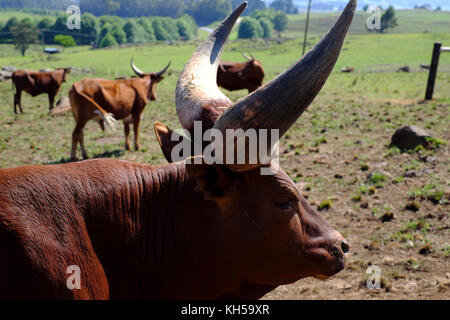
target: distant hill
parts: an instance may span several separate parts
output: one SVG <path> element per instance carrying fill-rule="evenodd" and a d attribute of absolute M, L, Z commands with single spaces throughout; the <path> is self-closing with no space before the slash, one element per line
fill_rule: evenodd
<path fill-rule="evenodd" d="M 428 4 L 432 10 L 439 6 L 444 10 L 450 11 L 450 0 L 358 0 L 358 8 L 362 8 L 365 4 L 372 4 L 381 6 L 382 8 L 386 8 L 390 5 L 393 5 L 395 9 L 413 9 L 416 5 L 420 6 Z M 342 10 L 345 6 L 347 2 L 346 0 L 312 0 L 312 10 L 317 11 L 325 11 Z M 294 4 L 301 10 L 306 10 L 307 6 L 308 0 L 293 0 Z M 274 0 L 265 0 L 269 4 Z"/>

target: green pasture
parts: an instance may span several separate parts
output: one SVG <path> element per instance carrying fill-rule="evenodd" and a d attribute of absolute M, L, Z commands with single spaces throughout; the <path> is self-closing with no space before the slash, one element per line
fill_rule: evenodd
<path fill-rule="evenodd" d="M 72 83 L 85 77 L 111 78 L 132 75 L 129 65 L 130 58 L 134 57 L 136 65 L 149 72 L 160 70 L 171 60 L 172 64 L 166 79 L 158 86 L 159 101 L 151 102 L 146 109 L 142 127 L 141 144 L 144 148 L 139 152 L 123 152 L 123 135 L 121 125 L 113 132 L 102 133 L 95 123 L 89 123 L 86 132 L 86 143 L 91 156 L 111 156 L 152 163 L 163 161 L 153 133 L 153 121 L 163 121 L 173 127 L 179 127 L 174 106 L 174 90 L 179 73 L 194 50 L 197 42 L 190 43 L 159 44 L 97 50 L 91 50 L 87 47 L 74 47 L 50 58 L 37 47 L 24 57 L 18 56 L 10 45 L 1 45 L 0 66 L 13 65 L 19 68 L 36 69 L 58 66 L 70 66 L 90 69 L 92 74 L 75 73 L 70 75 L 68 82 L 64 84 L 59 96 L 66 95 Z M 427 72 L 418 69 L 419 63 L 430 63 L 432 43 L 437 40 L 450 44 L 450 33 L 430 33 L 426 34 L 392 34 L 350 35 L 347 39 L 335 70 L 316 101 L 325 110 L 335 110 L 345 106 L 363 105 L 371 101 L 376 104 L 386 100 L 406 100 L 417 101 L 424 96 Z M 32 99 L 28 94 L 23 94 L 24 115 L 14 116 L 12 108 L 13 94 L 10 82 L 1 82 L 0 90 L 0 166 L 4 167 L 35 163 L 59 162 L 68 157 L 74 121 L 70 112 L 56 116 L 48 116 L 47 96 L 42 95 Z M 291 40 L 279 44 L 275 41 L 239 41 L 230 41 L 226 48 L 223 59 L 243 61 L 240 51 L 250 51 L 262 61 L 267 73 L 266 82 L 287 68 L 300 57 L 301 44 L 299 40 Z M 450 102 L 450 54 L 442 54 L 435 92 L 436 101 L 446 103 Z M 412 68 L 412 73 L 400 73 L 395 70 L 406 63 Z M 234 101 L 246 95 L 246 91 L 227 93 Z M 339 69 L 344 66 L 355 67 L 355 73 L 343 74 Z M 304 121 L 298 121 L 300 128 L 304 125 Z"/>

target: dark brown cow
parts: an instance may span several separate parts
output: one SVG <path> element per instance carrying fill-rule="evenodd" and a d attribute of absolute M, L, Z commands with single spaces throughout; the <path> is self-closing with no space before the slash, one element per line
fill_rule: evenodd
<path fill-rule="evenodd" d="M 13 87 L 16 91 L 14 95 L 14 113 L 17 114 L 17 105 L 18 105 L 21 113 L 23 113 L 21 102 L 21 94 L 23 90 L 34 97 L 44 93 L 48 94 L 49 102 L 49 112 L 54 108 L 54 99 L 60 88 L 62 83 L 66 81 L 66 74 L 70 73 L 71 68 L 60 68 L 54 71 L 42 72 L 23 70 L 17 70 L 12 75 L 12 79 Z"/>
<path fill-rule="evenodd" d="M 255 59 L 251 54 L 251 58 L 245 55 L 244 56 L 249 61 L 242 63 L 223 61 L 220 62 L 217 74 L 217 84 L 221 87 L 231 91 L 245 89 L 250 93 L 254 91 L 262 85 L 265 74 L 264 70 L 260 61 Z"/>
<path fill-rule="evenodd" d="M 274 163 L 270 163 L 274 175 L 261 175 L 259 168 L 250 168 L 247 164 L 231 166 L 227 164 L 192 164 L 182 161 L 156 167 L 117 160 L 101 159 L 61 165 L 32 166 L 0 170 L 0 299 L 24 298 L 43 299 L 53 298 L 82 299 L 207 299 L 226 298 L 256 299 L 277 287 L 309 276 L 328 278 L 343 269 L 349 247 L 341 235 L 327 224 L 323 217 L 307 203 L 290 178 Z M 256 127 L 278 128 L 282 134 L 291 126 L 317 95 L 333 68 L 355 11 L 356 1 L 351 0 L 333 29 L 304 57 L 270 83 L 230 107 L 212 126 L 217 129 Z M 235 22 L 245 7 L 244 2 L 222 23 L 196 51 L 180 76 L 176 91 L 177 107 L 193 112 L 191 119 L 195 119 L 200 111 L 211 119 L 225 104 L 209 81 L 215 73 L 223 46 Z M 155 128 L 165 155 L 171 150 L 170 129 L 158 123 Z M 79 289 L 69 289 L 67 269 L 77 265 L 80 277 Z"/>
<path fill-rule="evenodd" d="M 133 123 L 135 151 L 140 149 L 138 141 L 139 135 L 139 127 L 142 113 L 147 104 L 149 99 L 154 101 L 157 99 L 156 92 L 156 85 L 165 78 L 163 76 L 170 65 L 170 62 L 162 71 L 155 73 L 145 73 L 136 67 L 131 59 L 131 66 L 133 70 L 138 76 L 138 78 L 121 79 L 117 80 L 93 79 L 84 79 L 75 83 L 69 93 L 71 106 L 76 123 L 72 136 L 72 140 L 71 159 L 75 159 L 77 144 L 80 143 L 83 158 L 88 158 L 84 145 L 83 129 L 87 121 L 93 119 L 98 122 L 103 131 L 105 127 L 110 128 L 114 126 L 116 120 L 122 120 L 124 125 L 125 137 L 125 149 L 130 150 L 129 140 L 130 124 Z"/>

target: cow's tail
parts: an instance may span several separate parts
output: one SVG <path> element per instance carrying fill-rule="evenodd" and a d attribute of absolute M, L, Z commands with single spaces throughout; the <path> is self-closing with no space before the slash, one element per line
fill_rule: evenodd
<path fill-rule="evenodd" d="M 95 109 L 93 113 L 100 117 L 104 124 L 106 130 L 113 130 L 117 122 L 112 113 L 107 112 L 97 103 L 91 98 L 77 88 L 77 84 L 74 84 L 72 88 L 78 97 L 80 97 L 84 102 L 79 104 L 79 103 L 73 99 L 73 95 L 71 93 L 70 96 L 72 110 L 76 119 L 78 118 L 78 112 L 80 112 L 80 105 L 90 105 Z"/>
<path fill-rule="evenodd" d="M 105 129 L 108 130 L 112 130 L 114 129 L 117 122 L 118 121 L 114 118 L 113 114 L 100 111 L 101 110 L 97 110 L 93 112 L 95 113 L 101 117 L 105 126 Z"/>

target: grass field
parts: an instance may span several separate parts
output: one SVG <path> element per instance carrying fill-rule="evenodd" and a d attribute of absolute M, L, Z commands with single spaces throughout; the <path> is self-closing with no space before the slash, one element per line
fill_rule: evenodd
<path fill-rule="evenodd" d="M 52 20 L 56 20 L 56 16 L 58 13 L 57 11 L 53 12 L 50 14 L 45 14 L 29 12 L 24 11 L 12 10 L 6 10 L 2 9 L 1 11 L 0 9 L 0 23 L 1 23 L 5 24 L 8 20 L 9 18 L 14 16 L 15 17 L 19 19 L 28 18 L 30 18 L 36 20 L 40 20 L 46 17 L 52 19 Z"/>
<path fill-rule="evenodd" d="M 429 64 L 433 42 L 440 41 L 450 47 L 450 32 L 445 33 L 352 34 L 347 39 L 335 70 L 312 105 L 281 140 L 281 165 L 307 197 L 309 202 L 317 207 L 326 202 L 330 204 L 329 210 L 322 211 L 327 220 L 350 241 L 351 252 L 346 269 L 328 281 L 305 279 L 293 284 L 280 287 L 265 297 L 275 299 L 367 299 L 449 298 L 450 288 L 450 228 L 449 205 L 450 77 L 450 54 L 442 54 L 433 102 L 422 103 L 428 72 L 419 70 L 419 63 Z M 0 64 L 33 69 L 56 66 L 71 66 L 91 69 L 93 74 L 71 74 L 60 95 L 66 95 L 72 83 L 84 77 L 113 77 L 130 75 L 129 60 L 134 56 L 137 66 L 146 71 L 155 71 L 163 68 L 169 59 L 173 62 L 170 72 L 158 87 L 158 101 L 150 103 L 146 108 L 141 129 L 141 152 L 124 152 L 123 131 L 120 125 L 115 131 L 102 133 L 96 123 L 88 123 L 85 132 L 85 142 L 90 157 L 110 157 L 151 164 L 166 163 L 153 133 L 153 123 L 158 120 L 174 128 L 179 127 L 174 104 L 174 91 L 179 72 L 192 53 L 197 42 L 187 44 L 155 45 L 97 50 L 80 47 L 67 50 L 50 61 L 37 49 L 24 57 L 17 56 L 10 46 L 1 45 Z M 12 106 L 13 96 L 10 82 L 0 82 L 0 167 L 11 167 L 29 164 L 45 164 L 66 162 L 69 155 L 74 120 L 70 112 L 48 117 L 47 96 L 23 96 L 24 115 L 14 116 Z M 223 59 L 243 61 L 240 51 L 250 50 L 263 64 L 267 72 L 266 82 L 283 71 L 301 55 L 301 38 L 279 43 L 275 41 L 231 41 L 226 48 Z M 405 153 L 387 147 L 394 130 L 406 124 L 422 126 L 445 143 L 434 150 Z M 382 290 L 370 290 L 365 287 L 366 269 L 370 264 L 379 265 L 382 271 Z M 244 91 L 227 93 L 233 101 L 247 95 Z M 410 65 L 412 73 L 400 73 L 395 71 L 401 65 Z M 342 66 L 354 66 L 355 72 L 349 74 L 338 72 Z M 393 213 L 395 219 L 384 223 L 379 219 L 386 213 Z M 414 212 L 404 208 L 414 201 L 418 210 Z M 403 177 L 407 170 L 416 171 L 417 177 Z M 424 254 L 418 252 L 428 244 L 431 249 Z M 376 179 L 367 176 L 374 172 Z"/>
<path fill-rule="evenodd" d="M 440 32 L 448 32 L 450 29 L 450 12 L 446 11 L 439 12 L 422 10 L 396 10 L 396 14 L 398 26 L 387 31 L 390 33 L 417 33 Z M 323 13 L 312 13 L 310 19 L 310 26 L 311 34 L 321 36 L 334 24 L 339 14 L 338 12 L 332 13 L 327 12 Z M 295 15 L 289 15 L 289 20 L 287 32 L 284 32 L 286 36 L 295 36 L 299 30 L 303 31 L 305 27 L 306 17 L 306 13 L 302 13 Z M 350 34 L 367 34 L 366 25 L 366 21 L 370 15 L 362 11 L 358 11 L 355 15 L 351 26 L 349 30 Z"/>

